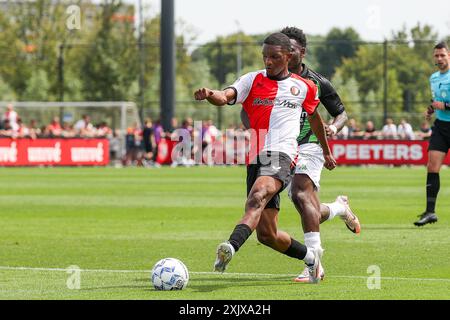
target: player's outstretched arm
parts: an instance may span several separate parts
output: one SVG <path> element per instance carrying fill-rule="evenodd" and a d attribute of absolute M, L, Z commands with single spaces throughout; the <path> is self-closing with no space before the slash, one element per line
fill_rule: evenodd
<path fill-rule="evenodd" d="M 221 106 L 225 105 L 236 98 L 236 91 L 232 89 L 228 88 L 224 90 L 214 90 L 207 88 L 200 88 L 194 92 L 194 98 L 197 100 L 206 100 L 210 103 L 217 106 Z"/>
<path fill-rule="evenodd" d="M 310 122 L 311 128 L 313 132 L 317 137 L 320 143 L 322 148 L 325 161 L 324 165 L 327 169 L 332 170 L 336 167 L 336 162 L 331 152 L 326 136 L 325 128 L 322 119 L 320 115 L 316 110 L 312 115 L 308 115 L 308 121 Z"/>

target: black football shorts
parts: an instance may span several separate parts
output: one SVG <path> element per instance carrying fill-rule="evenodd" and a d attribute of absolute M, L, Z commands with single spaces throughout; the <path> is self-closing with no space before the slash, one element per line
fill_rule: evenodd
<path fill-rule="evenodd" d="M 429 143 L 428 151 L 439 151 L 447 153 L 450 147 L 450 122 L 440 120 L 436 119 L 432 128 L 432 134 L 430 138 Z"/>
<path fill-rule="evenodd" d="M 274 208 L 278 210 L 280 209 L 280 193 L 288 186 L 291 181 L 295 171 L 295 161 L 292 161 L 288 155 L 282 152 L 272 152 L 268 151 L 259 155 L 255 163 L 249 164 L 247 167 L 247 196 L 248 196 L 255 181 L 261 176 L 270 176 L 282 182 L 282 186 L 278 193 L 274 195 L 272 199 L 267 204 L 265 208 Z"/>

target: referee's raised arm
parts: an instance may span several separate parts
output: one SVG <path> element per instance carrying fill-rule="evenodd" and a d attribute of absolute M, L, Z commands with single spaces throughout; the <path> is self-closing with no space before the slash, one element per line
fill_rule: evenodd
<path fill-rule="evenodd" d="M 236 91 L 230 88 L 226 88 L 225 90 L 212 90 L 208 88 L 200 88 L 194 92 L 194 96 L 195 100 L 206 100 L 210 103 L 217 106 L 223 106 L 232 101 L 236 99 Z"/>

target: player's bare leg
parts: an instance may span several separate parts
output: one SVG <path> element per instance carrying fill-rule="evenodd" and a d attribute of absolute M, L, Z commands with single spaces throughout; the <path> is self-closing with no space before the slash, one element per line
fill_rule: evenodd
<path fill-rule="evenodd" d="M 315 190 L 314 184 L 306 174 L 296 174 L 293 179 L 291 193 L 292 191 L 292 200 L 297 210 L 300 214 L 304 233 L 315 232 L 319 232 L 320 228 L 320 222 L 322 219 L 320 211 L 321 205 Z"/>
<path fill-rule="evenodd" d="M 320 238 L 320 223 L 321 219 L 320 206 L 320 202 L 316 193 L 314 184 L 307 174 L 295 174 L 292 183 L 291 189 L 292 195 L 291 194 L 292 200 L 297 210 L 300 214 L 304 233 L 305 245 L 312 250 L 319 251 L 321 255 L 323 251 Z M 308 264 L 303 273 L 296 278 L 295 281 L 300 282 L 311 282 L 311 269 Z M 316 270 L 317 274 L 317 279 L 323 279 L 324 275 L 324 271 L 319 260 L 319 264 Z"/>
<path fill-rule="evenodd" d="M 344 195 L 339 195 L 334 202 L 330 203 L 320 203 L 320 224 L 333 219 L 337 216 L 341 218 L 347 227 L 350 231 L 356 234 L 360 234 L 361 227 L 359 221 L 357 217 L 353 212 L 350 207 L 348 197 Z M 292 193 L 291 186 L 289 186 L 288 194 L 292 200 Z M 315 190 L 316 197 L 318 197 L 317 190 Z"/>
<path fill-rule="evenodd" d="M 427 199 L 427 203 L 425 212 L 419 215 L 420 219 L 413 223 L 417 226 L 422 226 L 429 223 L 434 223 L 438 221 L 438 218 L 435 212 L 435 206 L 437 198 L 438 193 L 440 188 L 440 180 L 439 173 L 447 153 L 435 150 L 428 151 L 427 175 L 426 190 Z"/>
<path fill-rule="evenodd" d="M 283 231 L 278 230 L 277 226 L 278 222 L 278 216 L 279 210 L 272 208 L 268 208 L 263 211 L 261 216 L 260 221 L 256 229 L 258 241 L 267 246 L 279 252 L 284 253 L 286 252 L 291 244 L 291 238 L 289 234 Z"/>
<path fill-rule="evenodd" d="M 263 212 L 256 230 L 258 240 L 265 245 L 275 250 L 288 256 L 302 260 L 309 266 L 307 269 L 307 278 L 309 283 L 318 283 L 321 279 L 322 270 L 320 261 L 322 254 L 322 249 L 320 248 L 313 249 L 301 244 L 284 231 L 278 230 L 278 216 L 279 210 L 274 208 L 266 208 Z"/>
<path fill-rule="evenodd" d="M 245 209 L 245 213 L 243 217 L 238 223 L 230 236 L 229 241 L 220 244 L 217 249 L 217 255 L 214 267 L 214 271 L 224 272 L 233 255 L 235 254 L 248 238 L 258 225 L 262 212 L 267 204 L 277 192 L 281 189 L 282 185 L 281 181 L 269 176 L 259 176 L 256 180 L 251 189 L 246 202 Z"/>

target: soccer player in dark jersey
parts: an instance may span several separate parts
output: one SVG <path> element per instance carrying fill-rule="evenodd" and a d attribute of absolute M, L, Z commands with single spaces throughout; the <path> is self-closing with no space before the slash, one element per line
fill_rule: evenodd
<path fill-rule="evenodd" d="M 233 256 L 244 243 L 255 229 L 260 242 L 288 256 L 305 261 L 309 271 L 309 282 L 316 283 L 320 281 L 322 248 L 309 248 L 291 238 L 289 234 L 278 229 L 279 194 L 289 183 L 294 172 L 297 149 L 296 138 L 300 132 L 299 123 L 303 110 L 307 112 L 311 125 L 323 148 L 325 167 L 331 170 L 336 164 L 329 148 L 323 123 L 316 109 L 319 102 L 317 95 L 317 87 L 314 83 L 288 71 L 288 64 L 292 54 L 292 46 L 288 37 L 281 33 L 270 34 L 264 41 L 262 52 L 265 70 L 248 73 L 239 78 L 233 85 L 223 90 L 199 89 L 194 94 L 196 100 L 207 100 L 212 104 L 218 106 L 229 104 L 241 103 L 248 115 L 249 126 L 255 133 L 251 139 L 250 162 L 247 168 L 247 198 L 244 215 L 231 234 L 228 241 L 220 244 L 217 249 L 217 255 L 214 267 L 216 271 L 223 272 Z M 274 211 L 263 211 L 266 207 L 275 209 Z"/>
<path fill-rule="evenodd" d="M 417 226 L 422 226 L 429 223 L 434 223 L 438 221 L 435 211 L 435 207 L 438 193 L 440 188 L 440 180 L 439 173 L 445 158 L 450 148 L 450 53 L 448 45 L 444 42 L 440 42 L 434 48 L 434 62 L 439 70 L 431 75 L 430 80 L 433 101 L 427 111 L 426 117 L 431 118 L 432 113 L 436 112 L 436 119 L 432 128 L 432 132 L 429 143 L 428 154 L 426 189 L 426 208 L 425 212 L 418 216 L 421 218 L 413 224 Z"/>
<path fill-rule="evenodd" d="M 360 230 L 359 220 L 349 207 L 348 196 L 339 195 L 333 203 L 320 203 L 318 195 L 320 178 L 324 160 L 322 154 L 322 149 L 310 126 L 305 113 L 301 118 L 300 126 L 301 130 L 297 140 L 299 147 L 299 156 L 294 177 L 291 186 L 287 188 L 289 195 L 301 216 L 306 246 L 313 248 L 321 247 L 319 224 L 332 219 L 336 216 L 341 217 L 349 230 L 358 234 Z M 306 37 L 302 30 L 294 27 L 287 27 L 280 31 L 290 38 L 294 51 L 289 63 L 289 71 L 297 74 L 316 83 L 319 89 L 319 97 L 320 101 L 334 119 L 331 125 L 325 125 L 327 135 L 331 137 L 341 130 L 347 120 L 347 115 L 342 101 L 330 82 L 322 75 L 306 67 L 302 60 L 306 54 Z M 309 282 L 308 268 L 305 268 L 304 272 L 295 279 L 296 282 Z M 243 110 L 240 115 L 244 126 L 248 126 L 248 117 Z M 322 279 L 325 272 L 322 267 Z M 320 215 L 315 214 L 320 210 Z M 268 211 L 273 209 L 267 208 Z"/>

